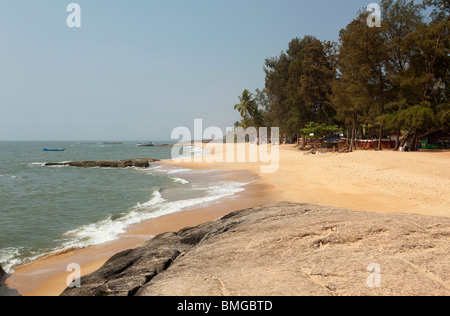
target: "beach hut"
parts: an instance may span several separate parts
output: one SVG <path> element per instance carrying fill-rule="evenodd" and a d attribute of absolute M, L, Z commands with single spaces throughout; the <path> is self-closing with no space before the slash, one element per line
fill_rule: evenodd
<path fill-rule="evenodd" d="M 377 149 L 378 147 L 379 140 L 377 139 L 359 139 L 355 141 L 355 147 L 358 149 Z M 390 139 L 392 138 L 386 138 L 381 140 L 381 148 L 384 149 L 391 149 L 395 148 L 396 142 L 397 141 Z"/>
<path fill-rule="evenodd" d="M 419 138 L 420 143 L 421 141 L 421 149 L 442 149 L 442 147 L 447 148 L 450 138 L 450 134 L 443 131 L 443 130 L 437 129 L 439 130 L 432 130 L 420 135 Z"/>
<path fill-rule="evenodd" d="M 327 148 L 327 150 L 330 150 L 331 149 L 335 151 L 340 151 L 346 147 L 346 139 L 339 138 L 335 137 L 324 138 L 322 147 Z"/>

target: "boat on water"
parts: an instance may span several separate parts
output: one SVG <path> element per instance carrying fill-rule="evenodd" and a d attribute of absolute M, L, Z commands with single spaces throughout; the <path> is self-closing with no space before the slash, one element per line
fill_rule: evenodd
<path fill-rule="evenodd" d="M 152 142 L 148 142 L 150 143 L 142 144 L 137 144 L 138 147 L 153 147 L 156 145 Z"/>
<path fill-rule="evenodd" d="M 61 149 L 51 149 L 44 146 L 43 149 L 43 151 L 48 152 L 64 152 L 65 150 L 65 148 Z"/>

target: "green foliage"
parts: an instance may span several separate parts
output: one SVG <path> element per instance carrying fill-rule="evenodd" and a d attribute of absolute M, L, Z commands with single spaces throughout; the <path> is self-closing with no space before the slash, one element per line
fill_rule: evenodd
<path fill-rule="evenodd" d="M 335 53 L 333 43 L 324 43 L 314 38 L 304 49 L 304 58 L 302 62 L 303 73 L 300 79 L 300 84 L 298 93 L 304 104 L 307 109 L 314 114 L 315 118 L 323 122 L 331 122 L 335 113 L 333 109 L 330 105 L 329 99 L 331 94 L 331 84 L 335 77 L 334 57 Z"/>
<path fill-rule="evenodd" d="M 428 107 L 421 105 L 416 105 L 400 111 L 399 111 L 397 115 L 399 121 L 402 126 L 408 129 L 426 129 L 432 127 L 436 125 L 436 118 L 434 113 L 432 109 Z"/>
<path fill-rule="evenodd" d="M 266 74 L 265 89 L 256 91 L 256 98 L 246 89 L 240 99 L 240 103 L 235 106 L 243 118 L 241 124 L 247 126 L 278 126 L 285 136 L 296 136 L 300 131 L 307 137 L 312 133 L 320 137 L 337 129 L 337 124 L 352 134 L 352 140 L 357 137 L 378 135 L 380 139 L 388 134 L 410 131 L 422 132 L 428 129 L 438 129 L 449 130 L 450 118 L 450 33 L 450 2 L 446 0 L 424 0 L 420 6 L 412 0 L 382 0 L 380 4 L 382 12 L 382 26 L 370 28 L 367 24 L 368 13 L 362 11 L 340 32 L 339 43 L 323 42 L 312 36 L 292 39 L 286 50 L 276 57 L 268 58 L 265 62 L 264 69 Z M 431 12 L 429 18 L 425 18 L 424 12 Z"/>
<path fill-rule="evenodd" d="M 382 115 L 379 119 L 393 132 L 404 130 L 411 130 L 416 129 L 423 130 L 431 128 L 436 127 L 438 120 L 433 110 L 427 106 L 421 105 L 416 105 L 410 107 L 404 108 L 390 114 L 386 114 Z"/>
<path fill-rule="evenodd" d="M 235 105 L 233 109 L 238 110 L 242 118 L 246 117 L 247 116 L 253 117 L 257 111 L 258 110 L 257 105 L 254 99 L 253 98 L 253 94 L 248 91 L 249 90 L 244 90 L 241 97 L 240 95 L 239 97 L 240 103 Z"/>
<path fill-rule="evenodd" d="M 327 125 L 323 123 L 319 124 L 315 122 L 311 122 L 307 124 L 306 124 L 305 128 L 301 129 L 302 137 L 305 138 L 313 139 L 322 138 L 326 136 L 333 135 L 342 130 L 336 125 Z"/>
<path fill-rule="evenodd" d="M 240 126 L 246 128 L 253 126 L 254 127 L 260 127 L 264 125 L 265 116 L 265 112 L 260 109 L 257 101 L 249 90 L 244 90 L 241 96 L 239 96 L 240 103 L 236 104 L 233 108 L 239 112 L 242 118 L 241 122 L 235 123 L 235 126 Z"/>
<path fill-rule="evenodd" d="M 333 43 L 323 42 L 311 36 L 306 36 L 302 39 L 296 38 L 290 42 L 287 50 L 277 57 L 270 58 L 266 60 L 264 69 L 266 73 L 266 86 L 265 90 L 269 101 L 267 108 L 268 118 L 271 126 L 279 126 L 282 133 L 296 135 L 303 126 L 308 122 L 316 119 L 322 122 L 330 122 L 334 119 L 335 113 L 329 102 L 331 91 L 331 84 L 335 76 Z"/>
<path fill-rule="evenodd" d="M 448 104 L 441 104 L 438 109 L 437 119 L 441 125 L 442 129 L 445 130 L 449 130 L 450 120 L 450 105 Z"/>

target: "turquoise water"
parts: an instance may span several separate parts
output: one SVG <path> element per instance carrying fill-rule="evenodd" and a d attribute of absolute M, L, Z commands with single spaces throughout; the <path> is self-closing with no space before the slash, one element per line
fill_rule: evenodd
<path fill-rule="evenodd" d="M 178 211 L 194 206 L 213 202 L 241 191 L 244 184 L 223 180 L 223 175 L 213 171 L 195 172 L 191 170 L 168 166 L 152 165 L 150 169 L 129 168 L 123 169 L 96 168 L 48 167 L 42 165 L 47 162 L 79 161 L 90 160 L 114 160 L 140 158 L 170 159 L 171 147 L 136 147 L 137 142 L 127 142 L 123 144 L 105 144 L 101 142 L 62 142 L 58 143 L 28 142 L 0 142 L 0 264 L 11 273 L 15 266 L 28 262 L 48 253 L 74 247 L 84 247 L 114 240 L 130 226 L 143 220 Z M 66 148 L 66 152 L 43 152 L 42 146 L 53 148 Z"/>

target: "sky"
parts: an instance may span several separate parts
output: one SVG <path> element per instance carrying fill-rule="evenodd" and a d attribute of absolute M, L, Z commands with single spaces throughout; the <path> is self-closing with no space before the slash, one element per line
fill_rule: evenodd
<path fill-rule="evenodd" d="M 264 66 L 265 59 L 279 55 L 293 38 L 313 35 L 320 39 L 337 41 L 339 33 L 358 13 L 374 0 L 319 0 L 315 1 L 297 0 L 82 0 L 0 0 L 0 140 L 146 140 L 150 141 L 170 140 L 172 130 L 179 126 L 193 127 L 194 119 L 203 119 L 204 127 L 217 126 L 223 129 L 234 124 L 241 117 L 233 108 L 244 88 L 253 91 L 264 88 L 265 77 Z M 70 13 L 65 10 L 72 1 L 80 5 L 81 28 L 68 28 L 66 21 Z"/>

